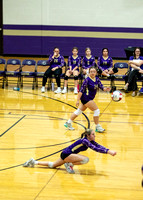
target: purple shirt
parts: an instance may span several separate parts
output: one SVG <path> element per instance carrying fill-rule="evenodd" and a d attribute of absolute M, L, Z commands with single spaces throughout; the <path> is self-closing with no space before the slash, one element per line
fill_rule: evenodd
<path fill-rule="evenodd" d="M 72 67 L 72 71 L 76 66 L 78 67 L 77 70 L 80 70 L 78 68 L 80 67 L 81 61 L 81 57 L 77 56 L 75 59 L 73 56 L 69 56 L 68 61 L 68 66 L 71 66 Z"/>
<path fill-rule="evenodd" d="M 143 56 L 138 56 L 140 57 L 136 59 L 136 58 L 133 57 L 135 56 L 130 56 L 129 60 L 143 60 Z M 141 65 L 140 68 L 143 69 L 143 65 Z"/>
<path fill-rule="evenodd" d="M 112 67 L 113 66 L 113 62 L 112 58 L 108 56 L 108 58 L 106 60 L 102 57 L 104 56 L 99 56 L 101 57 L 98 57 L 97 65 L 99 69 L 101 69 L 103 71 L 107 69 Z"/>
<path fill-rule="evenodd" d="M 80 92 L 82 93 L 81 100 L 86 101 L 88 101 L 93 100 L 96 94 L 97 90 L 98 86 L 102 91 L 104 87 L 103 86 L 101 82 L 98 77 L 95 77 L 95 80 L 94 80 L 89 77 L 87 77 L 84 81 L 81 87 Z"/>
<path fill-rule="evenodd" d="M 68 154 L 74 153 L 76 154 L 80 152 L 81 151 L 85 151 L 89 148 L 90 148 L 95 151 L 101 153 L 107 153 L 109 149 L 108 149 L 103 146 L 99 144 L 94 141 L 89 141 L 86 137 L 78 140 L 74 143 L 65 149 L 64 148 L 63 153 Z"/>
<path fill-rule="evenodd" d="M 51 69 L 56 67 L 61 68 L 64 66 L 64 57 L 60 55 L 58 56 L 60 57 L 56 57 L 52 58 L 53 55 L 50 55 L 48 60 L 48 64 L 51 66 L 49 68 Z"/>
<path fill-rule="evenodd" d="M 95 65 L 95 59 L 92 55 L 89 59 L 85 56 L 82 61 L 82 67 L 83 69 L 87 69 L 90 68 L 90 67 Z"/>

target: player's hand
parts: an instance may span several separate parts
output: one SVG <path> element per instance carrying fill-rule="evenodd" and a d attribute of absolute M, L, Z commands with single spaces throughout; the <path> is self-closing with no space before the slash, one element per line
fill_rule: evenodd
<path fill-rule="evenodd" d="M 109 87 L 105 87 L 107 88 L 104 88 L 105 93 L 106 92 L 110 92 L 111 88 Z"/>
<path fill-rule="evenodd" d="M 143 70 L 141 69 L 140 68 L 139 73 L 143 73 Z"/>
<path fill-rule="evenodd" d="M 58 68 L 56 67 L 52 68 L 52 71 L 54 71 Z"/>
<path fill-rule="evenodd" d="M 112 150 L 108 150 L 108 154 L 113 155 L 111 156 L 115 156 L 117 153 L 117 152 Z"/>
<path fill-rule="evenodd" d="M 77 100 L 76 105 L 77 108 L 79 105 L 79 100 Z"/>

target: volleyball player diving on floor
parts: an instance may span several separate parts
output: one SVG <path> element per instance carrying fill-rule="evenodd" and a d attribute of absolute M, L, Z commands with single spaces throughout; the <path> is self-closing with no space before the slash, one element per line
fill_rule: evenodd
<path fill-rule="evenodd" d="M 72 123 L 75 118 L 88 108 L 92 111 L 94 112 L 93 117 L 94 122 L 96 126 L 96 131 L 101 133 L 105 131 L 99 123 L 99 119 L 100 111 L 98 108 L 98 107 L 94 101 L 93 101 L 95 97 L 98 87 L 99 88 L 104 91 L 110 91 L 110 88 L 108 87 L 104 87 L 99 79 L 96 75 L 97 75 L 97 71 L 95 67 L 93 66 L 89 68 L 89 77 L 87 77 L 84 81 L 82 85 L 79 93 L 78 94 L 76 105 L 78 108 L 71 116 L 69 120 L 63 125 L 70 130 L 74 130 L 73 126 L 72 128 Z M 79 103 L 81 100 L 81 104 Z"/>
<path fill-rule="evenodd" d="M 61 154 L 59 159 L 54 162 L 44 161 L 37 161 L 32 158 L 23 164 L 23 167 L 33 167 L 36 165 L 48 166 L 50 168 L 55 168 L 60 166 L 64 164 L 65 167 L 68 173 L 74 174 L 73 166 L 76 165 L 80 165 L 88 163 L 89 159 L 89 158 L 83 155 L 77 154 L 82 151 L 86 151 L 89 147 L 90 148 L 95 151 L 100 153 L 109 154 L 113 156 L 117 155 L 116 154 L 116 151 L 110 150 L 101 145 L 96 142 L 95 141 L 95 134 L 94 130 L 90 129 L 88 129 L 81 135 L 81 139 L 78 140 L 71 145 L 64 149 Z"/>

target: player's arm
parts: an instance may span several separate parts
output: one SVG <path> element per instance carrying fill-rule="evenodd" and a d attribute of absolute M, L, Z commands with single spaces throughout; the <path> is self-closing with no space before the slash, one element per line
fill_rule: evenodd
<path fill-rule="evenodd" d="M 98 77 L 98 87 L 102 90 L 106 92 L 108 92 L 112 89 L 109 87 L 104 87 L 100 80 L 99 79 Z"/>
<path fill-rule="evenodd" d="M 79 92 L 77 98 L 76 106 L 77 106 L 78 108 L 79 104 L 82 94 L 82 92 Z"/>

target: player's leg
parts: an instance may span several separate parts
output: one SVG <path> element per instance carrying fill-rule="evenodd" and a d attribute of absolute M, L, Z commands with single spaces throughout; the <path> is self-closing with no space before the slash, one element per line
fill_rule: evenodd
<path fill-rule="evenodd" d="M 61 82 L 60 77 L 62 73 L 62 69 L 60 68 L 57 69 L 53 72 L 55 76 L 57 85 L 57 90 L 55 90 L 55 93 L 61 93 Z"/>
<path fill-rule="evenodd" d="M 69 69 L 68 71 L 67 69 L 66 74 L 64 80 L 64 89 L 62 91 L 63 95 L 65 93 L 67 93 L 67 89 L 68 79 L 71 74 Z"/>
<path fill-rule="evenodd" d="M 76 69 L 73 73 L 74 79 L 74 86 L 75 86 L 74 90 L 74 94 L 78 94 L 78 88 L 77 90 L 78 81 L 78 77 L 79 73 Z"/>
<path fill-rule="evenodd" d="M 34 167 L 36 165 L 46 166 L 50 168 L 55 168 L 64 164 L 66 162 L 60 158 L 54 162 L 46 161 L 37 161 L 32 158 L 30 159 L 22 165 L 25 167 Z"/>
<path fill-rule="evenodd" d="M 42 82 L 42 86 L 41 91 L 42 92 L 44 93 L 45 91 L 45 87 L 47 80 L 47 79 L 50 75 L 51 77 L 52 71 L 49 67 L 44 74 Z"/>
<path fill-rule="evenodd" d="M 99 119 L 100 111 L 98 108 L 98 107 L 92 99 L 91 101 L 90 101 L 84 105 L 86 106 L 86 107 L 90 109 L 90 110 L 94 112 L 93 117 L 94 122 L 96 126 L 96 131 L 99 132 L 103 132 L 106 130 L 104 129 L 103 129 L 99 123 Z"/>
<path fill-rule="evenodd" d="M 63 125 L 70 130 L 74 130 L 73 126 L 72 128 L 72 123 L 75 118 L 79 116 L 77 115 L 79 115 L 84 111 L 85 111 L 87 107 L 81 103 L 76 111 L 71 114 L 70 119 Z"/>
<path fill-rule="evenodd" d="M 88 157 L 82 155 L 76 154 L 70 154 L 69 156 L 64 159 L 65 163 L 64 165 L 67 171 L 67 172 L 72 173 L 74 173 L 73 166 L 76 165 L 80 165 L 88 163 L 89 159 Z"/>

